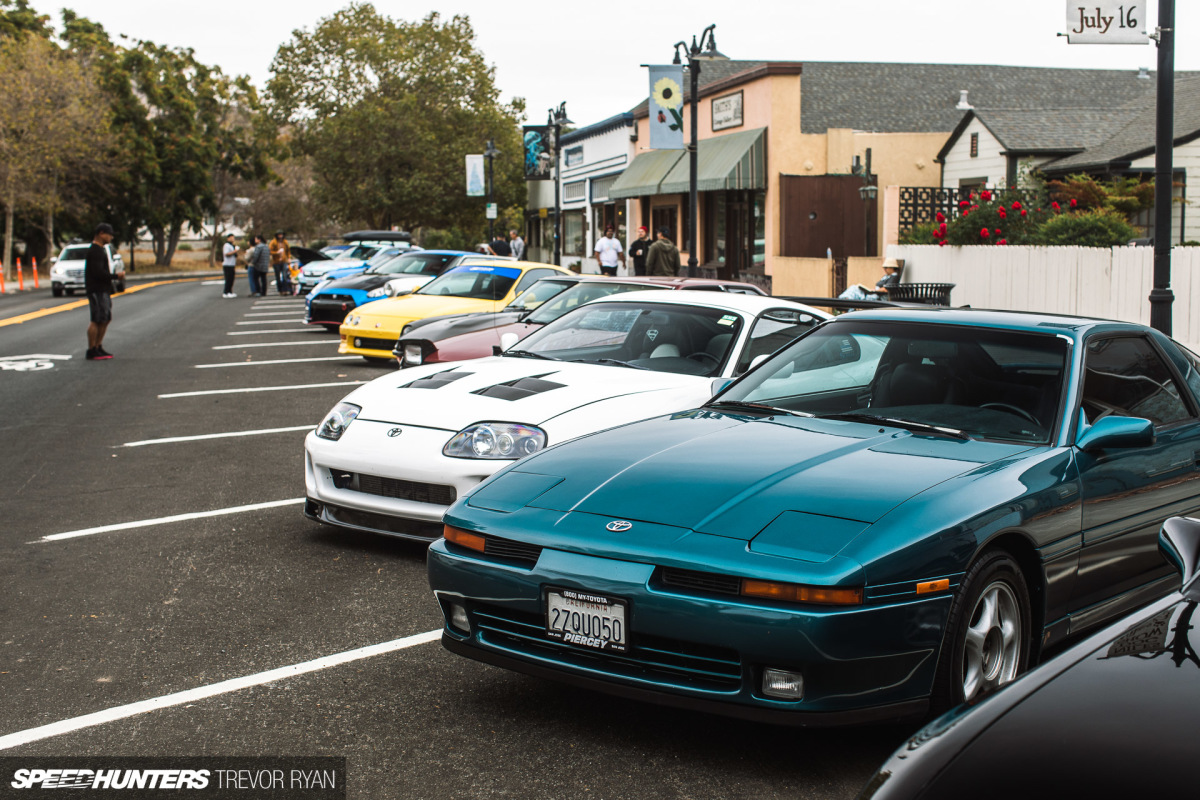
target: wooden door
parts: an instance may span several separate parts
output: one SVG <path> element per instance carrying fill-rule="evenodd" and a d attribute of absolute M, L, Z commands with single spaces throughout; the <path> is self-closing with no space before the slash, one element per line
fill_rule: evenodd
<path fill-rule="evenodd" d="M 860 176 L 850 175 L 796 176 L 781 175 L 781 255 L 796 257 L 825 257 L 829 251 L 835 259 L 857 256 L 875 255 L 877 200 L 864 201 L 859 190 L 864 184 Z"/>

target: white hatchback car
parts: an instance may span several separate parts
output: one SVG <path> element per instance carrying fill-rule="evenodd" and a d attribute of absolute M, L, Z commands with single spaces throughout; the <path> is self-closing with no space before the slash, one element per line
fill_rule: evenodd
<path fill-rule="evenodd" d="M 70 244 L 62 249 L 58 257 L 51 260 L 50 278 L 53 297 L 60 297 L 64 294 L 73 295 L 76 290 L 83 291 L 85 287 L 84 273 L 86 255 L 92 243 Z M 113 275 L 114 287 L 118 293 L 125 291 L 125 279 L 116 275 L 125 273 L 125 267 L 120 253 L 111 243 L 104 246 L 108 255 L 110 271 Z"/>
<path fill-rule="evenodd" d="M 421 540 L 438 539 L 445 508 L 480 482 L 512 461 L 551 445 L 614 426 L 702 405 L 723 384 L 830 316 L 811 307 L 771 297 L 695 291 L 653 290 L 608 296 L 578 307 L 508 348 L 502 355 L 448 364 L 433 364 L 391 373 L 358 388 L 337 405 L 305 441 L 306 516 L 319 522 Z"/>

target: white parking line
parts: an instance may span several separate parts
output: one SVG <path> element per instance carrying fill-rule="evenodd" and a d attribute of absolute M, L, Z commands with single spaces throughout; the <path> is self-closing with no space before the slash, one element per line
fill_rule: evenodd
<path fill-rule="evenodd" d="M 43 537 L 29 544 L 44 543 L 104 533 L 166 524 L 170 523 L 272 508 L 304 503 L 305 497 L 233 507 L 202 512 L 195 512 L 153 519 L 121 523 L 49 535 Z"/>
<path fill-rule="evenodd" d="M 232 692 L 281 680 L 440 640 L 442 631 L 439 629 L 267 671 L 108 709 L 0 737 L 0 750 L 9 749 L 40 740 L 131 717 L 139 714 L 195 702 Z"/>
<path fill-rule="evenodd" d="M 267 334 L 284 333 L 304 332 L 313 333 L 314 328 L 291 328 L 283 329 L 263 330 L 243 331 L 227 332 L 226 335 L 232 336 L 255 335 Z"/>
<path fill-rule="evenodd" d="M 275 391 L 296 390 L 316 388 L 354 386 L 365 384 L 366 380 L 336 382 L 301 385 L 291 385 L 267 387 L 257 387 L 230 389 L 212 390 L 162 394 L 158 395 L 158 399 L 167 399 L 213 395 Z"/>
<path fill-rule="evenodd" d="M 305 431 L 312 430 L 316 424 L 270 429 L 264 429 L 221 433 L 145 440 L 124 443 L 122 447 L 135 447 L 156 444 L 174 443 L 224 438 L 239 437 L 269 434 L 286 432 Z"/>
<path fill-rule="evenodd" d="M 279 324 L 287 320 L 277 320 L 264 320 L 244 321 L 240 321 L 234 324 L 243 326 L 250 325 Z"/>
<path fill-rule="evenodd" d="M 344 356 L 324 357 L 294 359 L 284 359 L 268 360 L 252 362 L 238 362 L 195 365 L 195 368 L 213 368 L 236 367 L 268 365 L 326 361 L 333 361 L 356 360 L 361 356 L 349 355 Z"/>
<path fill-rule="evenodd" d="M 330 339 L 329 338 L 300 341 L 274 342 L 239 344 L 220 346 L 213 346 L 212 350 L 221 350 L 289 346 L 312 345 L 322 344 L 325 345 L 335 345 L 339 343 L 337 339 Z"/>
<path fill-rule="evenodd" d="M 224 279 L 218 279 L 216 280 L 202 281 L 199 285 L 203 286 L 224 285 Z"/>
<path fill-rule="evenodd" d="M 243 315 L 246 317 L 267 317 L 290 316 L 296 314 L 298 310 L 294 310 L 280 311 L 248 312 Z"/>

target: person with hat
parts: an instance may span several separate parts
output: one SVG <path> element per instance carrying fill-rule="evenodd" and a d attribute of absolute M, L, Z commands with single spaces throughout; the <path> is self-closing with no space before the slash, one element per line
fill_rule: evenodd
<path fill-rule="evenodd" d="M 650 247 L 647 254 L 646 271 L 648 276 L 663 276 L 674 277 L 678 275 L 680 264 L 680 257 L 678 249 L 669 237 L 670 232 L 668 228 L 664 226 L 657 230 L 657 239 Z"/>
<path fill-rule="evenodd" d="M 876 284 L 874 288 L 869 289 L 861 284 L 856 284 L 850 287 L 839 295 L 839 299 L 864 300 L 875 300 L 886 299 L 890 288 L 899 284 L 901 266 L 898 260 L 893 258 L 886 258 L 882 264 L 885 274 Z"/>
<path fill-rule="evenodd" d="M 111 296 L 114 292 L 108 247 L 115 237 L 114 229 L 107 223 L 100 223 L 95 230 L 94 238 L 85 259 L 85 289 L 89 305 L 90 321 L 87 330 L 88 347 L 85 356 L 87 360 L 107 360 L 114 357 L 101 346 L 112 317 Z"/>
<path fill-rule="evenodd" d="M 284 287 L 285 282 L 283 276 L 288 267 L 290 259 L 290 247 L 285 238 L 283 230 L 277 230 L 269 246 L 270 260 L 271 266 L 274 272 L 277 291 L 281 295 L 285 294 Z M 266 290 L 264 278 L 263 295 L 265 296 Z"/>
<path fill-rule="evenodd" d="M 233 291 L 233 287 L 236 271 L 238 249 L 235 243 L 235 235 L 231 232 L 226 235 L 226 240 L 223 246 L 223 259 L 222 264 L 224 276 L 224 287 L 223 298 L 233 298 L 237 296 Z"/>
<path fill-rule="evenodd" d="M 646 275 L 646 259 L 651 243 L 648 237 L 648 229 L 644 226 L 638 226 L 637 231 L 638 237 L 634 241 L 630 242 L 627 251 L 629 256 L 633 261 L 634 273 L 637 277 Z"/>

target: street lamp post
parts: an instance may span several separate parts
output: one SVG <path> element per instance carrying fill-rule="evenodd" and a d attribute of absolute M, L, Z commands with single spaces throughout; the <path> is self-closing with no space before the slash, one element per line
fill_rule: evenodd
<path fill-rule="evenodd" d="M 696 236 L 698 225 L 698 191 L 697 187 L 698 159 L 698 101 L 700 62 L 704 60 L 728 60 L 716 47 L 714 33 L 715 23 L 704 29 L 698 40 L 694 35 L 690 47 L 683 41 L 676 43 L 673 64 L 681 64 L 680 49 L 682 48 L 688 59 L 688 67 L 690 78 L 690 139 L 688 147 L 689 157 L 689 216 L 687 277 L 696 277 L 698 263 L 696 241 Z"/>
<path fill-rule="evenodd" d="M 493 201 L 493 158 L 501 152 L 494 147 L 494 140 L 488 140 L 484 154 L 487 165 L 487 195 L 488 239 L 489 243 L 495 239 L 494 234 L 494 223 L 495 219 L 491 213 Z"/>
<path fill-rule="evenodd" d="M 556 108 L 549 109 L 548 113 L 547 126 L 552 132 L 552 143 L 554 170 L 554 234 L 553 263 L 557 266 L 561 266 L 561 216 L 560 155 L 561 149 L 560 142 L 562 125 L 573 124 L 567 115 L 564 101 Z"/>
<path fill-rule="evenodd" d="M 871 148 L 867 148 L 862 169 L 863 184 L 858 190 L 864 203 L 864 256 L 870 256 L 872 248 L 870 219 L 871 201 L 876 199 L 878 190 L 877 186 L 871 183 Z"/>

